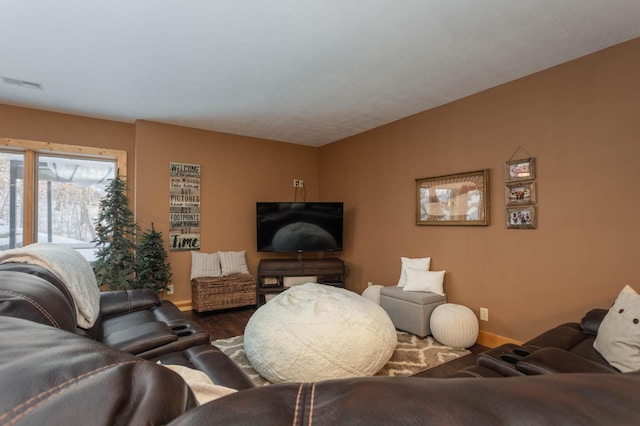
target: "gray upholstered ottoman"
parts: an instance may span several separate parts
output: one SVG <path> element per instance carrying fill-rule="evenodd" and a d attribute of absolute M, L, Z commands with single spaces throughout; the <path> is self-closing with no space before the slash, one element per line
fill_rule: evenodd
<path fill-rule="evenodd" d="M 403 291 L 403 288 L 398 286 L 385 286 L 380 291 L 380 305 L 388 314 L 396 328 L 416 335 L 420 337 L 424 337 L 431 334 L 430 327 L 430 317 L 433 310 L 438 306 L 446 302 L 446 296 L 425 292 Z"/>

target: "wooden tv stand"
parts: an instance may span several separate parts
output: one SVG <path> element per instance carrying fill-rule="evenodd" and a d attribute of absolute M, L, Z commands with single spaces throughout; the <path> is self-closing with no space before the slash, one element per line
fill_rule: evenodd
<path fill-rule="evenodd" d="M 344 287 L 344 280 L 346 272 L 344 262 L 338 258 L 312 258 L 310 259 L 261 259 L 259 263 L 256 284 L 256 300 L 257 306 L 260 306 L 263 296 L 280 293 L 286 289 L 283 284 L 283 278 L 291 276 L 317 276 L 318 283 L 340 287 Z"/>

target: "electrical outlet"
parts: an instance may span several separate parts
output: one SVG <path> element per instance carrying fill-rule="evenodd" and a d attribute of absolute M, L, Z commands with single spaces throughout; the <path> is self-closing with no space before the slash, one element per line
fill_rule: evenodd
<path fill-rule="evenodd" d="M 296 188 L 302 188 L 304 185 L 304 181 L 300 179 L 293 179 L 293 187 Z"/>
<path fill-rule="evenodd" d="M 485 321 L 489 321 L 489 313 L 488 308 L 482 308 L 481 306 L 480 311 L 480 320 Z"/>
<path fill-rule="evenodd" d="M 167 285 L 166 295 L 170 295 L 174 293 L 174 285 Z"/>

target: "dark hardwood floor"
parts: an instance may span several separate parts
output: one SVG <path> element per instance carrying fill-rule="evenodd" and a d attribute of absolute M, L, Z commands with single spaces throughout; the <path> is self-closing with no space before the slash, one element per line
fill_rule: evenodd
<path fill-rule="evenodd" d="M 186 316 L 200 324 L 210 335 L 212 340 L 228 338 L 243 334 L 246 325 L 251 315 L 255 312 L 255 308 L 244 308 L 199 314 L 193 311 L 185 312 Z M 445 377 L 457 371 L 475 365 L 475 356 L 489 348 L 477 344 L 469 348 L 471 354 L 423 372 L 417 374 L 416 377 Z"/>
<path fill-rule="evenodd" d="M 201 325 L 209 334 L 213 340 L 228 338 L 244 334 L 245 327 L 249 319 L 256 309 L 254 308 L 237 309 L 205 313 L 197 313 L 194 311 L 185 312 L 186 316 Z"/>

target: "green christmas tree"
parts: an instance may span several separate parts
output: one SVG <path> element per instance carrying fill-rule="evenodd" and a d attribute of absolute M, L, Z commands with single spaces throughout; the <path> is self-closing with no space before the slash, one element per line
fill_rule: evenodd
<path fill-rule="evenodd" d="M 100 212 L 96 222 L 96 237 L 93 241 L 98 248 L 94 265 L 94 270 L 99 287 L 107 284 L 110 290 L 117 290 L 134 288 L 135 280 L 135 237 L 138 227 L 135 222 L 133 214 L 129 207 L 128 199 L 126 193 L 127 187 L 126 182 L 122 180 L 118 169 L 116 177 L 110 180 L 110 183 L 106 190 L 106 196 L 100 201 Z"/>
<path fill-rule="evenodd" d="M 156 231 L 152 222 L 151 227 L 141 236 L 136 255 L 136 273 L 135 288 L 150 288 L 158 292 L 168 289 L 167 285 L 170 281 L 172 276 L 170 264 L 166 263 L 167 254 L 164 248 L 162 237 L 162 233 Z"/>

